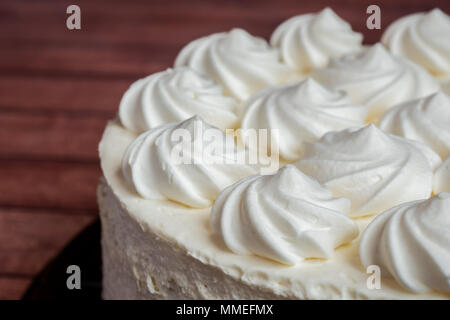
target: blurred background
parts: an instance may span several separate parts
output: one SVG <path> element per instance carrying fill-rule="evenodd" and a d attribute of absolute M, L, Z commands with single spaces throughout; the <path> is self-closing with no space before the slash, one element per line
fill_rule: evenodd
<path fill-rule="evenodd" d="M 377 42 L 385 28 L 394 20 L 406 14 L 439 7 L 448 14 L 450 10 L 450 1 L 412 0 L 371 1 L 363 0 L 316 0 L 312 1 L 290 0 L 213 1 L 135 0 L 125 1 L 109 0 L 58 1 L 54 0 L 2 0 L 0 4 L 0 299 L 19 299 L 35 276 L 74 236 L 97 218 L 96 185 L 101 174 L 97 154 L 97 146 L 107 120 L 115 116 L 122 94 L 134 80 L 171 66 L 178 51 L 191 40 L 210 33 L 241 27 L 253 34 L 267 39 L 278 24 L 293 15 L 318 11 L 329 6 L 352 25 L 354 29 L 364 34 L 366 43 Z M 71 3 L 81 7 L 81 30 L 67 30 L 66 25 L 66 9 Z M 367 30 L 366 25 L 366 9 L 372 3 L 381 7 L 381 30 Z"/>

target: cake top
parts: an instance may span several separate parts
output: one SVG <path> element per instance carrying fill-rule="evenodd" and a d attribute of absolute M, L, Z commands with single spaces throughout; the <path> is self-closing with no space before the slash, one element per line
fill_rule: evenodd
<path fill-rule="evenodd" d="M 205 208 L 211 211 L 211 227 L 231 251 L 243 255 L 256 255 L 269 259 L 276 265 L 296 265 L 310 259 L 331 259 L 341 246 L 356 241 L 358 233 L 362 233 L 360 268 L 373 262 L 381 266 L 385 275 L 395 278 L 406 290 L 414 292 L 433 290 L 449 292 L 450 266 L 448 255 L 449 213 L 447 204 L 449 188 L 450 116 L 449 96 L 444 92 L 450 78 L 449 16 L 438 9 L 401 18 L 388 28 L 379 44 L 362 46 L 362 35 L 352 30 L 351 26 L 327 7 L 321 12 L 296 16 L 284 22 L 273 32 L 270 43 L 239 28 L 193 40 L 180 51 L 172 68 L 151 75 L 132 84 L 123 97 L 119 109 L 119 121 L 134 140 L 123 155 L 122 174 L 136 198 L 170 202 L 187 210 Z M 369 216 L 376 217 L 367 229 L 357 227 L 357 220 Z M 428 253 L 412 250 L 421 244 L 430 249 Z M 433 276 L 427 277 L 424 273 L 431 264 Z M 407 239 L 388 231 L 393 227 Z M 382 251 L 390 246 L 396 249 L 396 253 Z M 408 265 L 417 262 L 416 270 Z"/>

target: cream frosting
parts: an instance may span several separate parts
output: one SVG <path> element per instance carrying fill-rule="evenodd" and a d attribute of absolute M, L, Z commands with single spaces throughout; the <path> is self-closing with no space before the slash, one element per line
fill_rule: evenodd
<path fill-rule="evenodd" d="M 368 275 L 359 258 L 359 238 L 339 247 L 329 260 L 306 259 L 299 264 L 288 266 L 254 255 L 238 255 L 229 250 L 210 226 L 210 208 L 196 209 L 176 204 L 170 201 L 161 201 L 141 198 L 129 185 L 120 171 L 122 157 L 128 145 L 135 139 L 135 135 L 115 121 L 109 121 L 98 149 L 105 180 L 98 193 L 104 230 L 102 246 L 105 257 L 104 270 L 119 269 L 121 274 L 105 272 L 106 290 L 111 289 L 106 297 L 118 299 L 130 298 L 149 299 L 173 298 L 180 299 L 250 299 L 259 297 L 263 299 L 449 299 L 450 295 L 434 291 L 422 294 L 411 293 L 405 290 L 392 278 L 383 278 L 381 290 L 373 290 L 367 286 Z M 354 219 L 360 230 L 364 230 L 373 217 Z M 159 290 L 155 296 L 152 288 Z"/>
<path fill-rule="evenodd" d="M 293 71 L 285 64 L 281 62 L 278 50 L 269 46 L 269 45 L 264 39 L 252 36 L 244 30 L 240 29 L 233 29 L 227 32 L 213 34 L 196 40 L 184 47 L 178 55 L 175 62 L 175 66 L 188 66 L 201 73 L 207 75 L 221 84 L 222 84 L 226 94 L 230 94 L 243 101 L 258 90 L 290 80 L 293 76 Z"/>
<path fill-rule="evenodd" d="M 300 72 L 308 72 L 313 69 L 325 67 L 328 63 L 331 57 L 339 57 L 345 54 L 358 51 L 362 49 L 362 34 L 353 31 L 349 23 L 340 18 L 331 8 L 326 8 L 319 12 L 312 14 L 304 14 L 293 17 L 285 21 L 276 28 L 271 37 L 271 45 L 280 49 L 280 53 L 283 61 L 293 68 Z"/>
<path fill-rule="evenodd" d="M 351 127 L 364 126 L 368 110 L 366 106 L 357 105 L 353 104 L 348 96 L 344 92 L 328 90 L 313 79 L 309 78 L 303 82 L 279 86 L 263 90 L 252 97 L 246 104 L 246 110 L 241 125 L 242 130 L 257 129 L 279 130 L 279 134 L 274 141 L 281 157 L 288 161 L 298 160 L 301 155 L 301 149 L 304 141 L 311 142 L 315 141 L 328 131 L 336 131 Z M 244 138 L 244 143 L 249 144 Z"/>
<path fill-rule="evenodd" d="M 434 175 L 433 190 L 434 193 L 437 194 L 441 192 L 446 192 L 450 193 L 450 154 L 443 162 L 440 167 L 436 170 Z"/>
<path fill-rule="evenodd" d="M 123 157 L 122 170 L 125 179 L 134 186 L 139 195 L 146 199 L 163 200 L 172 200 L 194 208 L 210 207 L 221 190 L 242 178 L 257 173 L 255 167 L 243 164 L 239 160 L 241 155 L 245 157 L 246 151 L 236 147 L 233 136 L 224 134 L 220 129 L 211 126 L 196 116 L 183 121 L 167 124 L 150 130 L 140 135 L 135 141 L 130 144 Z M 187 133 L 189 137 L 181 137 Z"/>
<path fill-rule="evenodd" d="M 301 172 L 292 165 L 287 165 L 273 175 L 256 175 L 241 180 L 224 190 L 217 199 L 211 211 L 211 224 L 216 233 L 220 234 L 228 248 L 237 254 L 254 254 L 277 261 L 284 264 L 295 264 L 307 258 L 331 258 L 335 248 L 354 239 L 358 234 L 358 227 L 346 214 L 350 207 L 350 200 L 343 198 L 335 198 L 327 188 L 320 185 L 317 181 Z"/>
<path fill-rule="evenodd" d="M 379 126 L 384 131 L 407 138 L 423 142 L 429 146 L 444 159 L 450 152 L 450 97 L 440 91 L 429 96 L 409 101 L 394 107 L 384 114 L 380 121 Z"/>
<path fill-rule="evenodd" d="M 419 13 L 408 15 L 397 20 L 387 28 L 382 37 L 382 43 L 387 46 L 392 53 L 396 55 L 405 57 L 422 66 L 438 77 L 443 76 L 450 76 L 450 17 L 438 8 L 426 13 Z"/>
<path fill-rule="evenodd" d="M 156 73 L 133 83 L 123 96 L 119 109 L 119 116 L 122 123 L 127 129 L 140 133 L 155 127 L 173 122 L 185 120 L 195 115 L 199 115 L 207 122 L 222 129 L 235 128 L 239 121 L 239 104 L 234 98 L 223 95 L 223 90 L 219 84 L 187 67 L 181 67 Z"/>
<path fill-rule="evenodd" d="M 386 110 L 395 105 L 409 100 L 426 96 L 439 90 L 439 83 L 424 69 L 406 59 L 392 55 L 379 43 L 359 53 L 346 55 L 338 59 L 332 59 L 327 68 L 314 70 L 310 75 L 323 84 L 335 90 L 343 90 L 349 93 L 355 103 L 369 105 L 369 118 L 376 121 Z"/>
<path fill-rule="evenodd" d="M 364 266 L 375 265 L 379 266 L 383 275 L 395 278 L 399 284 L 407 290 L 417 293 L 427 292 L 433 290 L 450 293 L 450 193 L 441 193 L 432 198 L 401 204 L 388 210 L 377 217 L 369 224 L 362 236 L 360 246 L 360 257 Z"/>
<path fill-rule="evenodd" d="M 427 146 L 422 143 L 387 134 L 372 124 L 363 128 L 357 129 L 349 129 L 338 132 L 331 132 L 326 134 L 318 141 L 314 143 L 305 143 L 304 154 L 303 158 L 295 163 L 298 168 L 307 174 L 314 177 L 321 183 L 329 187 L 335 196 L 344 197 L 351 199 L 352 206 L 349 214 L 354 217 L 372 214 L 377 214 L 399 203 L 430 197 L 432 191 L 433 171 L 441 162 L 440 157 Z"/>

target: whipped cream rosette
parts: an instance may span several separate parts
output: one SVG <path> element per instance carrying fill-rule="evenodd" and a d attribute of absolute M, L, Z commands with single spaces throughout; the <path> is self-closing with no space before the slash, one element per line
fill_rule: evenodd
<path fill-rule="evenodd" d="M 424 144 L 385 133 L 372 124 L 363 128 L 346 130 L 327 133 L 318 141 L 314 143 L 305 143 L 304 154 L 301 160 L 294 162 L 296 166 L 305 173 L 316 178 L 319 182 L 330 188 L 334 195 L 350 199 L 352 204 L 349 216 L 356 217 L 379 213 L 395 205 L 405 202 L 429 197 L 432 193 L 433 171 L 441 162 L 440 157 L 434 151 Z"/>
<path fill-rule="evenodd" d="M 364 126 L 368 110 L 366 106 L 353 104 L 345 92 L 329 90 L 310 78 L 303 82 L 279 86 L 272 88 L 266 89 L 254 95 L 247 103 L 241 125 L 242 130 L 257 129 L 278 130 L 279 134 L 275 136 L 273 142 L 281 157 L 287 161 L 291 161 L 300 159 L 303 142 L 314 142 L 327 132 L 340 130 L 351 127 Z M 249 139 L 244 137 L 244 143 L 251 148 Z"/>
<path fill-rule="evenodd" d="M 321 68 L 327 66 L 331 57 L 339 57 L 345 54 L 358 51 L 362 49 L 362 35 L 352 30 L 350 24 L 343 20 L 331 8 L 326 8 L 319 12 L 311 14 L 304 14 L 293 17 L 285 21 L 276 28 L 271 37 L 270 45 L 279 48 L 282 59 L 291 67 L 299 72 L 304 73 L 308 72 L 315 68 Z"/>
<path fill-rule="evenodd" d="M 395 21 L 387 28 L 382 37 L 382 42 L 393 54 L 407 58 L 422 66 L 444 83 L 450 78 L 450 17 L 438 8 L 425 13 L 417 13 L 405 16 Z"/>
<path fill-rule="evenodd" d="M 243 102 L 258 90 L 287 81 L 293 77 L 294 73 L 287 65 L 281 62 L 278 49 L 270 47 L 268 43 L 262 38 L 252 36 L 244 30 L 240 29 L 233 29 L 227 32 L 213 34 L 196 40 L 184 47 L 178 55 L 175 62 L 175 66 L 189 66 L 193 69 L 201 73 L 210 77 L 222 85 L 226 93 L 234 96 Z"/>
<path fill-rule="evenodd" d="M 289 265 L 295 264 L 307 258 L 331 258 L 335 248 L 354 239 L 358 234 L 358 227 L 346 214 L 350 207 L 350 200 L 343 198 L 335 198 L 329 190 L 291 165 L 287 165 L 273 175 L 256 175 L 241 180 L 224 190 L 215 201 L 211 214 L 211 224 L 213 228 L 223 239 L 228 248 L 238 254 L 254 254 Z"/>
<path fill-rule="evenodd" d="M 376 44 L 359 53 L 346 55 L 338 59 L 332 59 L 330 63 L 326 68 L 314 70 L 310 76 L 334 90 L 343 90 L 349 93 L 354 103 L 369 105 L 369 120 L 376 120 L 386 111 L 394 105 L 413 99 L 429 95 L 439 90 L 439 83 L 425 69 L 406 59 L 392 55 L 380 44 Z"/>
<path fill-rule="evenodd" d="M 409 101 L 394 107 L 384 114 L 379 123 L 379 127 L 384 131 L 410 139 L 420 141 L 427 144 L 444 159 L 450 152 L 450 97 L 440 91 L 429 96 Z"/>
<path fill-rule="evenodd" d="M 362 236 L 360 246 L 360 257 L 364 266 L 376 265 L 380 267 L 383 276 L 394 277 L 402 287 L 411 292 L 420 293 L 434 290 L 442 292 L 450 293 L 450 193 L 441 193 L 432 198 L 404 203 L 390 209 L 376 217 L 368 226 Z"/>
<path fill-rule="evenodd" d="M 122 171 L 126 180 L 133 185 L 140 196 L 147 199 L 175 201 L 191 207 L 202 208 L 211 206 L 218 194 L 226 187 L 240 179 L 256 173 L 256 168 L 245 163 L 246 151 L 237 147 L 232 136 L 224 134 L 220 129 L 211 126 L 196 116 L 183 121 L 167 124 L 150 130 L 140 135 L 127 149 L 122 159 Z"/>
<path fill-rule="evenodd" d="M 229 128 L 235 128 L 239 121 L 239 104 L 233 97 L 224 96 L 222 87 L 212 80 L 187 67 L 181 67 L 156 73 L 134 82 L 125 93 L 120 103 L 119 116 L 122 123 L 129 130 L 140 133 L 155 127 L 173 122 L 185 120 L 195 115 L 199 115 L 207 122 L 222 129 Z"/>

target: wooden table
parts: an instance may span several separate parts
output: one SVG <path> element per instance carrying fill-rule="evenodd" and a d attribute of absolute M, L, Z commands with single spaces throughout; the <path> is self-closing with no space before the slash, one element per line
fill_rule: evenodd
<path fill-rule="evenodd" d="M 0 6 L 0 299 L 19 299 L 32 279 L 43 267 L 70 239 L 97 217 L 96 188 L 100 172 L 97 156 L 97 145 L 107 120 L 115 116 L 122 93 L 136 79 L 171 66 L 176 54 L 184 44 L 203 35 L 236 27 L 243 27 L 255 35 L 267 37 L 281 21 L 296 14 L 317 11 L 328 5 L 365 35 L 367 43 L 377 42 L 381 34 L 381 30 L 367 30 L 365 26 L 367 6 L 374 2 L 381 6 L 383 28 L 399 16 L 412 12 L 428 10 L 438 5 L 439 1 L 421 0 L 374 1 L 359 0 L 327 1 L 322 0 L 308 1 L 295 0 L 279 1 L 256 0 L 248 1 L 203 1 L 135 0 L 131 1 L 99 0 L 63 1 L 25 0 L 19 1 L 1 1 Z M 81 30 L 69 31 L 66 27 L 66 7 L 73 3 L 79 4 L 82 13 Z M 442 1 L 441 8 L 449 12 L 449 1 Z"/>

